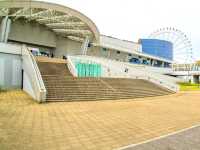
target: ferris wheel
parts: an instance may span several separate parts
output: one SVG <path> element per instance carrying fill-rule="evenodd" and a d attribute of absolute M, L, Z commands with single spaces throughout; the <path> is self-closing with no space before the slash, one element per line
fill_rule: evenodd
<path fill-rule="evenodd" d="M 178 64 L 194 63 L 193 54 L 193 50 L 191 42 L 185 33 L 177 29 L 169 27 L 166 28 L 162 28 L 152 33 L 149 37 L 151 39 L 156 39 L 168 41 L 172 43 L 173 43 L 173 61 Z"/>

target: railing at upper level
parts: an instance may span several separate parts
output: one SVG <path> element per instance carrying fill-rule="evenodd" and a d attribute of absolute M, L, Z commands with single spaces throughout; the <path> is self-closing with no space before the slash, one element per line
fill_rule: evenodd
<path fill-rule="evenodd" d="M 176 64 L 172 65 L 172 67 L 173 71 L 200 71 L 200 64 Z"/>
<path fill-rule="evenodd" d="M 101 64 L 103 67 L 103 77 L 108 77 L 127 78 L 135 78 L 148 80 L 158 85 L 166 88 L 171 90 L 175 92 L 179 91 L 179 86 L 175 83 L 179 80 L 176 80 L 176 78 L 164 75 L 148 70 L 145 69 L 145 67 L 138 66 L 132 65 L 128 63 L 120 62 L 104 58 L 95 57 L 91 56 L 70 56 L 74 59 L 78 59 L 88 61 L 92 61 Z"/>
<path fill-rule="evenodd" d="M 173 64 L 172 66 L 172 70 L 173 70 L 171 74 L 173 75 L 180 76 L 187 76 L 200 75 L 200 64 L 196 63 L 196 64 L 194 63 L 192 64 Z"/>
<path fill-rule="evenodd" d="M 24 85 L 24 90 L 27 92 L 35 99 L 39 102 L 44 102 L 46 100 L 46 96 L 47 92 L 41 75 L 35 59 L 31 52 L 28 49 L 24 44 L 22 47 L 22 64 L 24 72 L 26 76 L 26 79 L 24 79 L 28 81 L 23 81 L 25 82 L 23 83 L 28 85 Z"/>
<path fill-rule="evenodd" d="M 67 56 L 67 65 L 69 69 L 69 70 L 74 77 L 77 77 L 78 75 L 77 71 L 74 64 L 73 64 L 71 56 Z"/>

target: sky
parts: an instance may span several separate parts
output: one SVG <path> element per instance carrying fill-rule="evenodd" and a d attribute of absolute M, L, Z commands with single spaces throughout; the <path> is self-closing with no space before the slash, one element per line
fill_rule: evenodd
<path fill-rule="evenodd" d="M 139 38 L 146 38 L 154 31 L 160 28 L 167 27 L 173 27 L 178 29 L 184 32 L 192 42 L 193 48 L 194 58 L 200 60 L 200 4 L 200 0 L 42 0 L 44 1 L 56 3 L 61 4 L 79 11 L 84 14 L 92 20 L 96 25 L 102 34 L 126 40 L 137 42 Z"/>

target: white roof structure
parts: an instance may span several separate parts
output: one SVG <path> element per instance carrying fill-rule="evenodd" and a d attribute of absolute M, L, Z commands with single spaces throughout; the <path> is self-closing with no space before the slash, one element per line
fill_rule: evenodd
<path fill-rule="evenodd" d="M 25 0 L 21 1 L 13 0 L 5 0 L 1 1 L 0 2 L 0 17 L 8 16 L 13 21 L 17 20 L 18 19 L 22 19 L 22 18 L 29 22 L 37 22 L 40 24 L 45 26 L 56 33 L 57 34 L 68 38 L 83 41 L 85 37 L 89 37 L 91 41 L 96 42 L 94 43 L 99 43 L 100 38 L 100 34 L 98 29 L 92 20 L 91 20 L 87 17 L 81 13 L 73 9 L 61 5 L 50 3 L 38 1 Z"/>
<path fill-rule="evenodd" d="M 141 45 L 137 43 L 129 41 L 119 39 L 103 35 L 101 35 L 100 38 L 100 44 L 102 47 L 109 48 L 117 50 L 120 50 L 128 53 L 132 53 L 133 51 L 137 52 L 141 52 Z"/>

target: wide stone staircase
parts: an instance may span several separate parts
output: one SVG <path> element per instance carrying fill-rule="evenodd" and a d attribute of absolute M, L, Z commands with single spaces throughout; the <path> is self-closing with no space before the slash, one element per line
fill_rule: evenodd
<path fill-rule="evenodd" d="M 38 66 L 41 72 L 47 91 L 47 101 L 78 101 L 107 100 L 130 99 L 146 97 L 159 96 L 166 95 L 174 92 L 167 90 L 147 81 L 138 79 L 114 78 L 79 78 L 73 77 L 68 69 L 67 65 L 67 61 L 61 62 L 57 61 L 42 61 L 38 60 Z"/>

